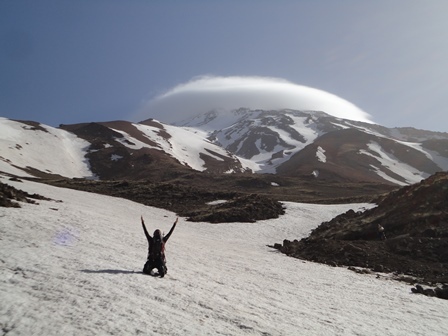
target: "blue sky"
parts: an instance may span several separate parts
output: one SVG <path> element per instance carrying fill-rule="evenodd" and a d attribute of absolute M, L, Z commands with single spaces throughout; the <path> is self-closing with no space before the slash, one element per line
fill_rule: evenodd
<path fill-rule="evenodd" d="M 189 82 L 200 76 L 251 76 L 280 78 L 296 84 L 323 90 L 345 99 L 371 115 L 373 121 L 388 127 L 407 126 L 438 131 L 448 131 L 448 24 L 446 19 L 448 1 L 442 0 L 345 0 L 285 1 L 250 0 L 208 1 L 106 0 L 48 1 L 0 0 L 0 116 L 17 119 L 37 121 L 54 126 L 72 123 L 121 119 L 129 120 L 149 101 L 181 84 Z"/>

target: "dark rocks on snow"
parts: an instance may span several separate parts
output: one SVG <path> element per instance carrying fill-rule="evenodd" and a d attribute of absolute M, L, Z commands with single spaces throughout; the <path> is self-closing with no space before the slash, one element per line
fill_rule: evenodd
<path fill-rule="evenodd" d="M 432 288 L 424 288 L 420 285 L 418 283 L 415 287 L 411 288 L 411 291 L 416 294 L 422 294 L 427 296 L 440 298 L 443 299 L 448 299 L 448 286 L 445 285 Z"/>
<path fill-rule="evenodd" d="M 213 223 L 234 222 L 256 222 L 254 221 L 270 218 L 277 218 L 285 212 L 284 208 L 281 203 L 259 195 L 252 194 L 250 195 L 242 195 L 228 201 L 215 206 L 209 207 L 203 209 L 185 213 L 189 221 L 204 221 Z"/>
<path fill-rule="evenodd" d="M 0 182 L 0 207 L 13 207 L 20 208 L 21 206 L 17 201 L 21 202 L 32 203 L 37 203 L 33 200 L 38 199 L 44 200 L 43 199 L 49 200 L 49 199 L 37 194 L 30 194 L 21 190 L 15 188 L 9 185 Z M 15 177 L 10 180 L 19 181 Z"/>
<path fill-rule="evenodd" d="M 285 212 L 282 203 L 264 195 L 250 194 L 233 191 L 212 189 L 209 185 L 198 186 L 192 183 L 188 185 L 177 183 L 155 183 L 145 180 L 136 181 L 130 180 L 112 181 L 71 180 L 65 179 L 51 182 L 53 185 L 66 187 L 124 198 L 147 205 L 165 209 L 175 212 L 180 216 L 185 217 L 190 221 L 200 221 L 214 223 L 239 222 L 253 222 L 266 219 L 277 218 Z M 218 204 L 212 203 L 219 200 L 224 202 Z"/>
<path fill-rule="evenodd" d="M 375 208 L 361 212 L 350 211 L 322 224 L 311 233 L 309 237 L 299 240 L 289 241 L 285 240 L 282 245 L 277 243 L 274 247 L 290 256 L 323 263 L 367 268 L 376 272 L 395 272 L 408 275 L 420 279 L 421 283 L 448 283 L 448 211 L 446 206 L 448 202 L 448 172 L 440 172 L 419 183 L 401 188 L 386 195 Z M 378 224 L 385 228 L 386 240 L 382 240 L 378 231 Z"/>

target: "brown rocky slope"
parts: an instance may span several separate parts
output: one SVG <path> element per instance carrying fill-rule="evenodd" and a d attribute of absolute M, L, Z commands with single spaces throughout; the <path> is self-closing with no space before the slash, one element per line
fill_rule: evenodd
<path fill-rule="evenodd" d="M 300 240 L 290 241 L 286 240 L 273 246 L 289 256 L 336 266 L 354 266 L 370 269 L 376 272 L 383 272 L 409 275 L 417 278 L 423 283 L 448 283 L 448 172 L 440 172 L 416 184 L 399 189 L 390 193 L 381 200 L 376 208 L 356 213 L 352 210 L 338 216 L 328 222 L 323 223 L 311 233 L 309 237 Z M 378 224 L 384 227 L 387 239 L 383 240 L 379 238 L 378 229 Z"/>

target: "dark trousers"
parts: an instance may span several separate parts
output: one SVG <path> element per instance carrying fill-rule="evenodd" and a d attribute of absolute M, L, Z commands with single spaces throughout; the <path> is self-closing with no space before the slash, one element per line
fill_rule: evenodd
<path fill-rule="evenodd" d="M 382 240 L 386 240 L 386 236 L 384 232 L 379 232 L 378 235 L 379 239 Z"/>
<path fill-rule="evenodd" d="M 143 273 L 150 275 L 152 275 L 151 273 L 154 268 L 157 268 L 159 276 L 163 277 L 167 272 L 167 269 L 165 261 L 163 258 L 158 258 L 154 259 L 148 259 L 145 264 L 143 269 Z"/>

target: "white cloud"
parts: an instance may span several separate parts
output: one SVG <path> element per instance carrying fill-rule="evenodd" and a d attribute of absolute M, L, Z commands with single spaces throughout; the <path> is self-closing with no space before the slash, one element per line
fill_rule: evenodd
<path fill-rule="evenodd" d="M 281 109 L 311 110 L 322 111 L 337 117 L 367 122 L 371 122 L 370 115 L 351 103 L 333 94 L 314 88 L 298 85 L 282 79 L 261 77 L 222 77 L 204 76 L 195 78 L 188 82 L 177 86 L 165 93 L 156 97 L 145 104 L 137 117 L 141 119 L 153 118 L 166 123 L 175 123 L 204 112 L 216 109 L 231 110 L 243 107 L 245 108 L 270 110 Z"/>

